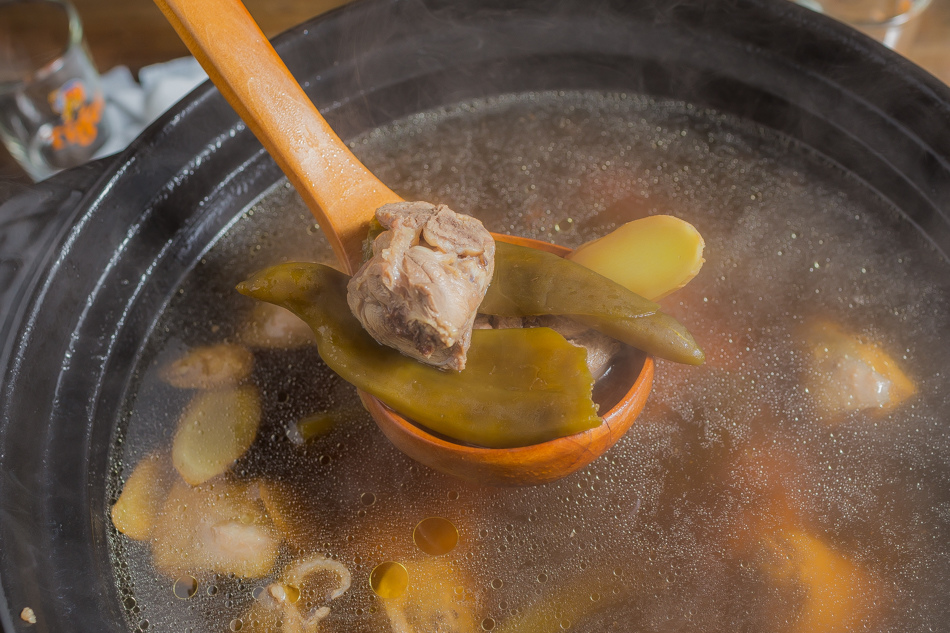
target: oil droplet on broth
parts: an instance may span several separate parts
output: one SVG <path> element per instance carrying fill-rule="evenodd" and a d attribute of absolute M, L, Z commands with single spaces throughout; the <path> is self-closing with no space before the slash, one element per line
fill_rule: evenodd
<path fill-rule="evenodd" d="M 402 564 L 395 562 L 387 561 L 374 568 L 370 575 L 370 587 L 380 598 L 387 599 L 394 599 L 400 597 L 406 590 L 408 586 L 409 580 L 408 572 Z"/>
<path fill-rule="evenodd" d="M 481 626 L 483 630 L 490 631 L 495 628 L 495 621 L 491 618 L 486 618 L 482 621 Z"/>
<path fill-rule="evenodd" d="M 365 506 L 370 506 L 374 505 L 376 501 L 376 496 L 372 493 L 368 492 L 362 494 L 360 499 L 362 504 Z"/>
<path fill-rule="evenodd" d="M 300 598 L 301 593 L 300 589 L 295 586 L 291 585 L 284 585 L 284 589 L 286 597 L 286 600 L 290 603 L 296 603 Z"/>
<path fill-rule="evenodd" d="M 243 627 L 243 621 L 240 619 L 235 619 L 230 622 L 229 626 L 230 630 L 234 632 L 241 631 Z"/>
<path fill-rule="evenodd" d="M 196 594 L 198 587 L 198 580 L 191 576 L 180 576 L 175 582 L 173 588 L 173 592 L 176 597 L 180 599 L 189 599 Z"/>
<path fill-rule="evenodd" d="M 497 578 L 493 580 L 492 579 L 491 586 L 492 588 L 497 590 L 502 588 L 504 584 L 502 580 L 498 578 Z"/>
<path fill-rule="evenodd" d="M 439 517 L 430 517 L 420 522 L 413 530 L 413 540 L 417 547 L 427 554 L 436 556 L 445 554 L 454 549 L 458 543 L 459 535 L 456 526 L 446 519 Z"/>

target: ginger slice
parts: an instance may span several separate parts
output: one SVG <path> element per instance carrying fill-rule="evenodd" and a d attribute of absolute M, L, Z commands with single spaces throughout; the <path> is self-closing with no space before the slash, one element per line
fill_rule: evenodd
<path fill-rule="evenodd" d="M 250 376 L 253 366 L 254 358 L 251 352 L 243 346 L 225 343 L 192 348 L 179 358 L 162 369 L 161 376 L 164 381 L 175 387 L 185 389 L 216 389 L 235 386 L 243 382 Z"/>
<path fill-rule="evenodd" d="M 113 524 L 119 532 L 135 540 L 145 540 L 149 538 L 156 521 L 156 517 L 165 499 L 172 482 L 171 468 L 165 454 L 156 452 L 145 457 L 137 464 L 126 481 L 119 498 L 111 510 L 111 517 Z"/>
<path fill-rule="evenodd" d="M 180 417 L 172 448 L 172 460 L 176 469 L 185 481 L 192 485 L 198 485 L 226 471 L 234 461 L 241 457 L 254 441 L 260 423 L 261 413 L 260 398 L 256 388 L 251 385 L 232 389 L 201 392 L 194 397 Z"/>
<path fill-rule="evenodd" d="M 703 264 L 704 240 L 698 231 L 689 223 L 669 215 L 655 215 L 628 222 L 607 235 L 586 243 L 573 251 L 568 258 L 624 286 L 649 300 L 657 300 L 681 288 L 698 274 Z"/>

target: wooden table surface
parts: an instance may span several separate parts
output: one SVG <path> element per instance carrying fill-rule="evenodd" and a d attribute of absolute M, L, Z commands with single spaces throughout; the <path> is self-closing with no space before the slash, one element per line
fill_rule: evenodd
<path fill-rule="evenodd" d="M 103 71 L 118 65 L 128 66 L 134 73 L 144 66 L 188 55 L 187 50 L 151 0 L 72 0 L 83 21 L 87 41 L 98 68 Z M 908 52 L 908 57 L 950 85 L 950 0 L 933 0 L 914 43 Z M 245 5 L 269 38 L 293 26 L 333 8 L 345 4 L 348 0 L 245 0 Z M 29 183 L 29 178 L 0 146 L 0 183 Z"/>

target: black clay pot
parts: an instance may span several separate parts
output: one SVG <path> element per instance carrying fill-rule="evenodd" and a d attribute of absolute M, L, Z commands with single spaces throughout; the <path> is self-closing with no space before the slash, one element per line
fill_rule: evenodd
<path fill-rule="evenodd" d="M 65 173 L 4 204 L 0 224 L 0 364 L 3 388 L 0 445 L 0 570 L 3 628 L 21 631 L 20 610 L 28 605 L 37 615 L 36 631 L 121 631 L 125 625 L 108 553 L 106 495 L 109 445 L 133 380 L 132 369 L 163 306 L 210 242 L 231 219 L 282 175 L 214 88 L 205 84 L 169 112 L 118 158 Z M 483 95 L 537 89 L 614 89 L 677 98 L 730 112 L 774 128 L 818 151 L 899 208 L 947 256 L 950 252 L 950 89 L 912 64 L 857 33 L 784 0 L 518 1 L 457 2 L 380 0 L 359 2 L 288 31 L 277 40 L 277 50 L 343 138 L 414 112 Z"/>

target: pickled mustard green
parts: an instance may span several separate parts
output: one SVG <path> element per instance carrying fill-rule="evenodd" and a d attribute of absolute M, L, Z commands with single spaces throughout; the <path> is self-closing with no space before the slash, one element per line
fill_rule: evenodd
<path fill-rule="evenodd" d="M 288 263 L 262 270 L 237 287 L 242 294 L 287 308 L 304 320 L 315 333 L 320 356 L 333 371 L 358 388 L 373 395 L 404 416 L 437 433 L 460 442 L 494 448 L 507 448 L 530 445 L 588 430 L 602 423 L 591 399 L 593 380 L 586 364 L 586 351 L 567 342 L 561 335 L 548 328 L 474 331 L 465 369 L 460 372 L 445 372 L 418 362 L 376 342 L 351 313 L 346 300 L 346 275 L 320 264 Z"/>
<path fill-rule="evenodd" d="M 672 317 L 660 311 L 659 305 L 636 294 L 619 284 L 580 265 L 548 252 L 496 241 L 495 270 L 491 284 L 479 309 L 480 313 L 511 317 L 554 315 L 568 316 L 613 338 L 658 357 L 692 365 L 701 365 L 705 359 L 704 354 L 684 326 Z"/>

